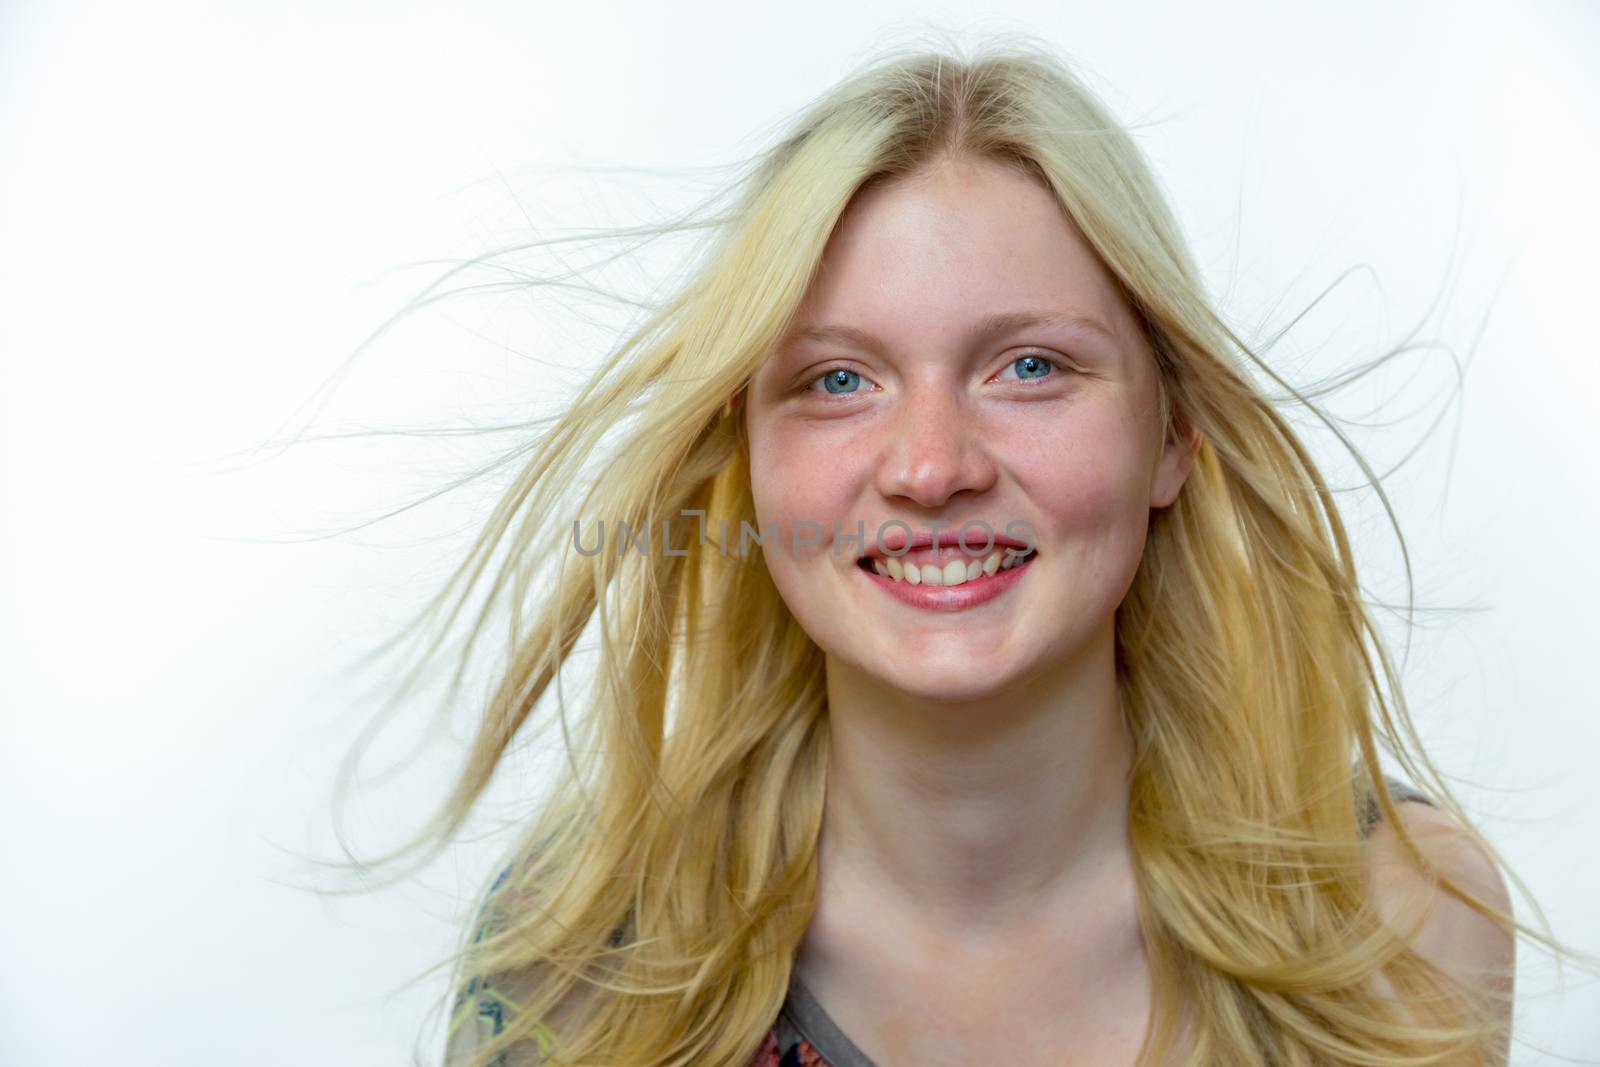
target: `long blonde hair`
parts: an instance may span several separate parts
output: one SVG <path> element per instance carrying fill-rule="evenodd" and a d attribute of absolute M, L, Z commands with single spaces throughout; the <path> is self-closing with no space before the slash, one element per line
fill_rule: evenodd
<path fill-rule="evenodd" d="M 510 1048 L 538 1049 L 550 1064 L 745 1067 L 779 1012 L 813 908 L 828 756 L 823 655 L 788 611 L 757 553 L 723 551 L 715 532 L 755 524 L 737 395 L 789 326 L 836 223 L 857 191 L 957 156 L 1000 160 L 1051 189 L 1122 288 L 1157 357 L 1162 419 L 1183 418 L 1202 438 L 1189 478 L 1173 505 L 1152 514 L 1144 559 L 1116 619 L 1118 693 L 1136 746 L 1129 808 L 1140 917 L 1156 999 L 1141 1064 L 1164 1062 L 1182 1010 L 1194 1042 L 1187 1064 L 1271 1065 L 1487 1063 L 1504 1030 L 1377 919 L 1370 900 L 1359 814 L 1375 803 L 1424 872 L 1504 928 L 1566 950 L 1451 880 L 1414 844 L 1381 783 L 1383 749 L 1504 868 L 1496 850 L 1469 822 L 1420 746 L 1381 636 L 1368 614 L 1336 503 L 1301 442 L 1246 372 L 1247 359 L 1339 434 L 1388 506 L 1377 478 L 1333 422 L 1271 370 L 1214 312 L 1178 226 L 1131 136 L 1062 61 L 1036 45 L 1000 42 L 974 52 L 896 52 L 866 64 L 803 111 L 735 188 L 692 275 L 644 321 L 521 453 L 527 458 L 465 560 L 403 636 L 434 630 L 431 656 L 502 548 L 462 662 L 502 600 L 509 610 L 508 648 L 458 780 L 425 829 L 395 856 L 453 839 L 515 739 L 547 723 L 552 683 L 563 732 L 570 730 L 560 682 L 579 635 L 595 630 L 599 660 L 560 779 L 509 849 L 506 866 L 450 961 L 452 1026 L 463 1025 L 487 979 L 499 998 L 503 1031 L 461 1067 L 479 1067 Z M 1407 1021 L 1370 984 L 1380 969 L 1412 1010 Z M 589 542 L 604 523 L 607 551 L 576 551 L 575 525 Z M 652 549 L 617 553 L 623 524 Z"/>

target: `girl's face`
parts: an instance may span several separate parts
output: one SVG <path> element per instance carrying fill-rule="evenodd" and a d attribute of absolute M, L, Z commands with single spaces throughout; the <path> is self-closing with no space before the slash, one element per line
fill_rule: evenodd
<path fill-rule="evenodd" d="M 758 527 L 779 533 L 762 546 L 768 569 L 792 613 L 824 652 L 903 692 L 937 700 L 963 700 L 1017 683 L 1105 637 L 1142 557 L 1150 508 L 1169 505 L 1186 477 L 1192 451 L 1158 425 L 1156 366 L 1138 325 L 1105 268 L 1047 189 L 998 163 L 965 160 L 860 193 L 840 220 L 792 331 L 758 371 L 745 395 L 750 470 Z M 1006 566 L 1006 537 L 1036 551 Z M 939 549 L 900 550 L 939 529 Z M 965 526 L 967 552 L 954 537 Z"/>

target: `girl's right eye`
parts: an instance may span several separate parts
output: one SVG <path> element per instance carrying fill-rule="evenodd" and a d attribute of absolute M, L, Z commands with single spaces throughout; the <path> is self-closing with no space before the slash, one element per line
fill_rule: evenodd
<path fill-rule="evenodd" d="M 824 372 L 811 382 L 810 392 L 825 392 L 832 395 L 852 395 L 857 392 L 862 382 L 861 374 L 843 367 L 835 367 Z M 816 388 L 820 382 L 822 389 Z"/>

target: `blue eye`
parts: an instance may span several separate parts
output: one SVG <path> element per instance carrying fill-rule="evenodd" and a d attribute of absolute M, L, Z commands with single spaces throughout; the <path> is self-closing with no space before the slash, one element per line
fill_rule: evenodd
<path fill-rule="evenodd" d="M 826 392 L 837 395 L 854 393 L 861 383 L 861 377 L 858 373 L 844 368 L 835 368 L 826 372 L 815 380 L 823 382 Z"/>
<path fill-rule="evenodd" d="M 1019 380 L 1037 380 L 1049 375 L 1056 368 L 1053 362 L 1039 355 L 1026 355 L 1015 360 L 1007 368 L 1017 370 Z"/>

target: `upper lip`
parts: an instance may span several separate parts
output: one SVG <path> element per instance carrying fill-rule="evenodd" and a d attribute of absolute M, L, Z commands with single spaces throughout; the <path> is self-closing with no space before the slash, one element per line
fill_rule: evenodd
<path fill-rule="evenodd" d="M 912 551 L 934 547 L 935 530 L 913 530 L 909 537 L 903 527 L 895 526 L 883 531 L 881 542 L 871 538 L 860 559 L 884 559 L 897 558 Z M 960 527 L 943 527 L 937 531 L 939 547 L 964 550 L 960 538 Z M 1026 543 L 998 533 L 993 533 L 993 544 L 988 551 L 996 551 L 1008 548 L 1024 551 L 1031 547 Z M 981 530 L 968 529 L 965 534 L 968 545 L 975 549 L 989 541 L 989 535 Z"/>

